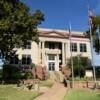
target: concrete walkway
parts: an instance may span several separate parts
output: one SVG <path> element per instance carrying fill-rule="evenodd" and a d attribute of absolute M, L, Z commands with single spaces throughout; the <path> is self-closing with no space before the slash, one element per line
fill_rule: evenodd
<path fill-rule="evenodd" d="M 46 92 L 46 93 L 36 98 L 35 100 L 63 100 L 64 96 L 65 96 L 67 88 L 65 88 L 63 84 L 56 82 L 55 82 L 52 88 L 47 91 Z"/>

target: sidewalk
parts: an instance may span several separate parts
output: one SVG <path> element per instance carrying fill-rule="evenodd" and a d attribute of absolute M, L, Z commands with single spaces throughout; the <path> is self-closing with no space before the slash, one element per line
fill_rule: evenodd
<path fill-rule="evenodd" d="M 64 97 L 66 92 L 67 88 L 65 88 L 63 84 L 57 82 L 55 83 L 54 83 L 53 87 L 50 89 L 44 94 L 36 98 L 35 100 L 63 100 Z"/>

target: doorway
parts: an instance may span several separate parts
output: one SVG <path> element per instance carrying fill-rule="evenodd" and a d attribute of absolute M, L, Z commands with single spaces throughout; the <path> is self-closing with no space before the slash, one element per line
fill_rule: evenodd
<path fill-rule="evenodd" d="M 48 56 L 48 70 L 51 71 L 55 71 L 55 59 L 56 55 L 50 54 Z"/>

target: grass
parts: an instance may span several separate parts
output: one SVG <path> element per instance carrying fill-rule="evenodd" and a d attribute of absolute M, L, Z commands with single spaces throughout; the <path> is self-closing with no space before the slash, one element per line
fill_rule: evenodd
<path fill-rule="evenodd" d="M 0 85 L 0 100 L 32 100 L 38 96 L 42 94 L 41 93 L 28 91 L 22 91 L 17 89 L 15 85 Z"/>
<path fill-rule="evenodd" d="M 49 87 L 49 88 L 53 86 L 53 82 L 52 82 L 48 80 L 46 81 L 41 81 L 39 85 L 40 86 L 45 87 Z"/>
<path fill-rule="evenodd" d="M 82 89 L 71 89 L 73 90 L 69 90 L 67 91 L 65 96 L 63 100 L 100 100 L 100 91 L 93 90 L 92 92 L 92 90 Z"/>

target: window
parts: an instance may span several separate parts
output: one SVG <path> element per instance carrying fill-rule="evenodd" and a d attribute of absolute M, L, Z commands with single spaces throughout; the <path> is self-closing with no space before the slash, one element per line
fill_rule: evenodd
<path fill-rule="evenodd" d="M 54 71 L 55 69 L 55 63 L 53 62 L 49 62 L 49 66 L 48 64 L 49 68 L 49 71 Z"/>
<path fill-rule="evenodd" d="M 71 43 L 70 48 L 71 51 L 73 52 L 77 52 L 77 43 Z"/>
<path fill-rule="evenodd" d="M 49 49 L 55 49 L 55 44 L 53 43 L 49 43 Z"/>
<path fill-rule="evenodd" d="M 22 55 L 22 64 L 30 65 L 31 63 L 31 55 Z"/>
<path fill-rule="evenodd" d="M 84 43 L 80 43 L 80 52 L 87 52 L 86 44 Z"/>
<path fill-rule="evenodd" d="M 17 56 L 12 56 L 14 57 L 10 57 L 10 64 L 18 64 L 18 60 L 19 61 Z"/>
<path fill-rule="evenodd" d="M 31 49 L 31 41 L 27 41 L 25 45 L 24 44 L 24 49 Z"/>

